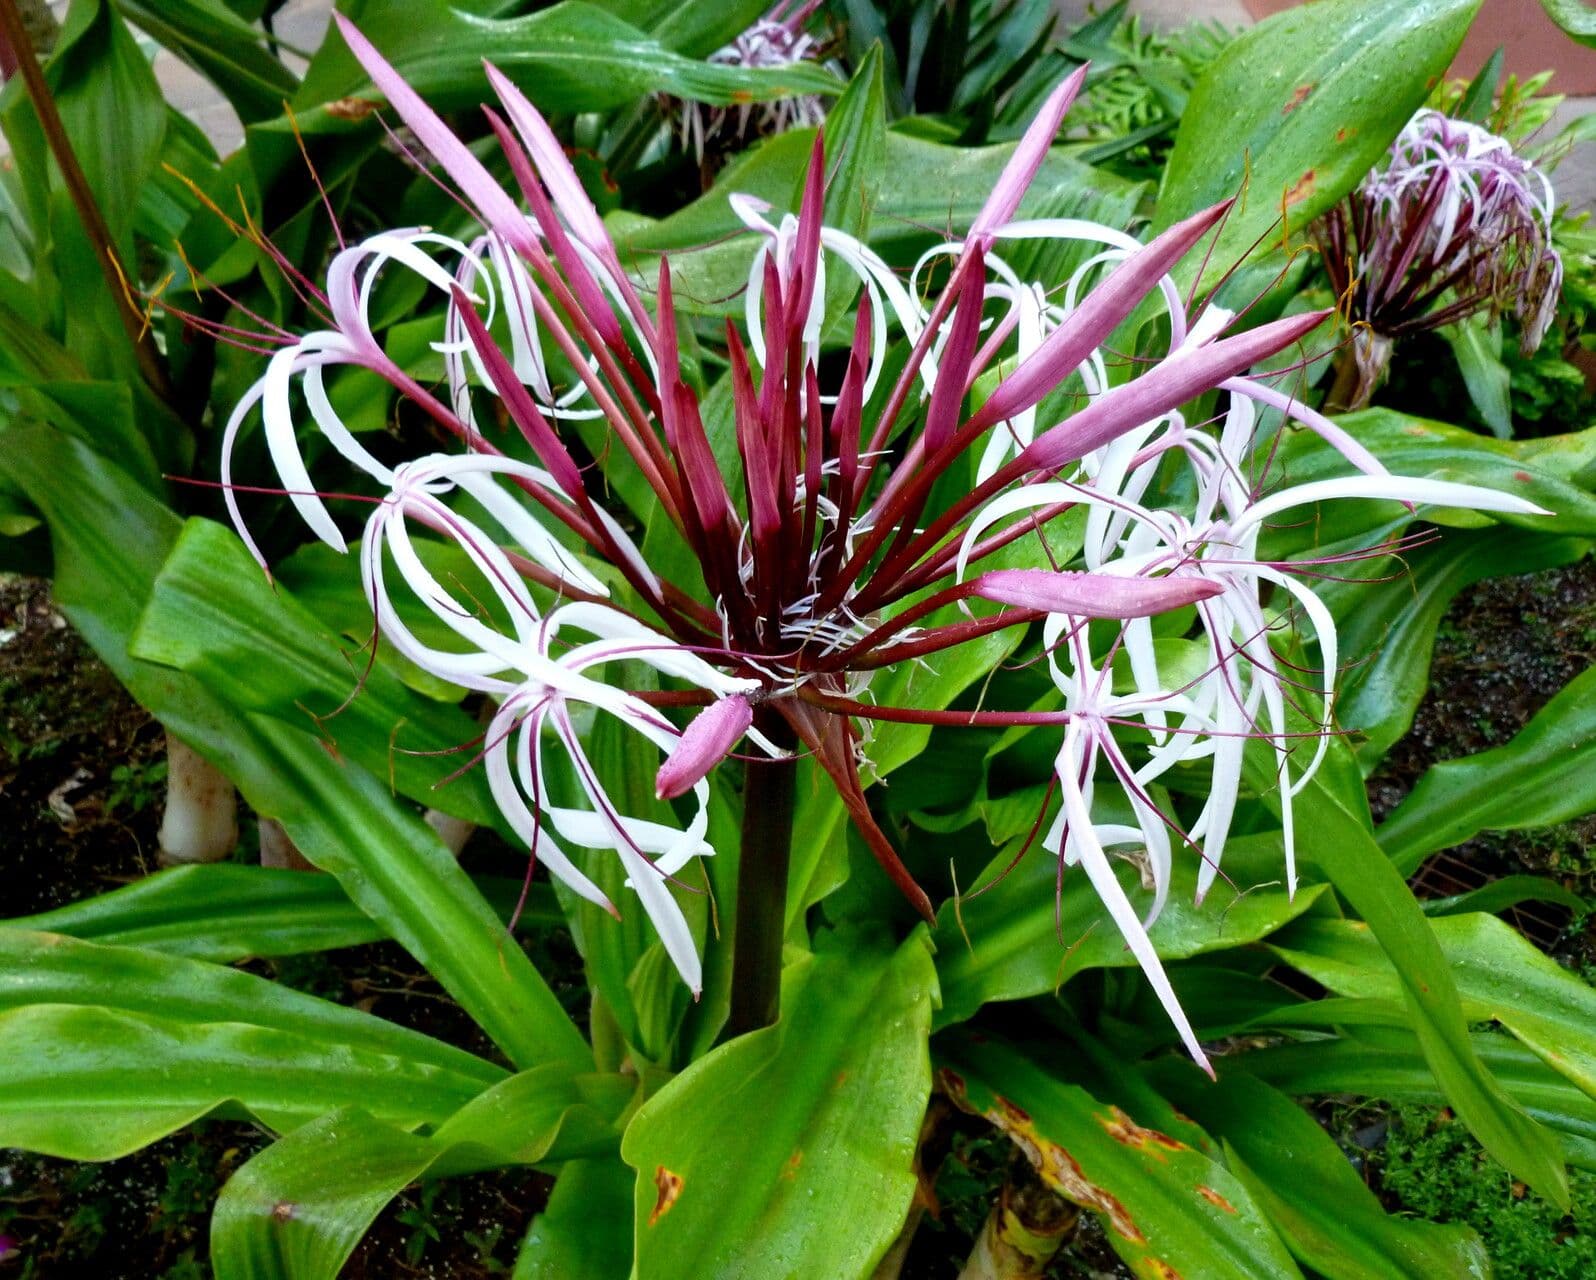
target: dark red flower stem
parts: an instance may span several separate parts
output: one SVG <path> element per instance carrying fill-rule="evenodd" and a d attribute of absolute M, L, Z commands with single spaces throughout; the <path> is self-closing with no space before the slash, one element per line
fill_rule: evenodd
<path fill-rule="evenodd" d="M 729 1038 L 775 1024 L 779 1015 L 782 952 L 786 926 L 786 902 L 794 812 L 796 757 L 777 759 L 750 759 L 746 766 L 741 847 L 739 859 L 730 1007 L 725 1035 Z M 779 746 L 789 747 L 797 741 L 786 721 L 765 709 L 756 718 L 755 725 Z"/>

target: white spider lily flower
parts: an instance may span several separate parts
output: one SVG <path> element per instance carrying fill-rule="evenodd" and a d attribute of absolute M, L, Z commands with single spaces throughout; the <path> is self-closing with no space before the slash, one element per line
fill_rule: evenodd
<path fill-rule="evenodd" d="M 701 963 L 687 919 L 666 883 L 693 859 L 715 854 L 707 839 L 709 784 L 700 776 L 690 788 L 696 808 L 684 830 L 622 813 L 606 790 L 583 745 L 571 709 L 583 704 L 613 717 L 654 744 L 667 759 L 679 744 L 683 733 L 649 703 L 588 673 L 608 662 L 634 660 L 725 699 L 754 691 L 758 682 L 726 676 L 673 641 L 607 606 L 581 602 L 558 607 L 536 625 L 532 642 L 520 648 L 520 680 L 504 698 L 488 729 L 485 763 L 492 792 L 506 818 L 536 857 L 577 894 L 613 912 L 611 900 L 575 864 L 559 843 L 616 854 L 675 967 L 696 996 L 702 985 Z M 544 729 L 550 730 L 565 752 L 588 808 L 552 804 L 544 769 Z M 594 637 L 555 653 L 573 631 Z"/>
<path fill-rule="evenodd" d="M 1112 518 L 1089 521 L 1083 560 L 1094 573 L 1199 577 L 1220 590 L 1194 603 L 1210 661 L 1205 675 L 1176 694 L 1158 660 L 1149 618 L 1123 622 L 1120 640 L 1135 687 L 1126 695 L 1109 697 L 1106 672 L 1095 671 L 1084 643 L 1084 618 L 1050 614 L 1043 631 L 1050 669 L 1073 720 L 1056 768 L 1067 802 L 1046 843 L 1068 865 L 1080 861 L 1105 893 L 1103 848 L 1134 840 L 1144 845 L 1155 890 L 1154 908 L 1139 929 L 1152 925 L 1168 891 L 1169 834 L 1153 829 L 1166 823 L 1187 843 L 1202 842 L 1196 897 L 1203 899 L 1217 875 L 1242 783 L 1244 747 L 1249 736 L 1267 740 L 1275 753 L 1288 889 L 1296 887 L 1293 799 L 1315 775 L 1329 746 L 1339 651 L 1332 614 L 1286 562 L 1259 561 L 1257 539 L 1269 520 L 1294 508 L 1339 498 L 1379 499 L 1527 515 L 1547 514 L 1528 501 L 1480 486 L 1383 474 L 1310 482 L 1255 499 L 1243 479 L 1242 456 L 1251 420 L 1250 402 L 1240 396 L 1218 441 L 1198 430 L 1175 435 L 1199 482 L 1194 519 L 1114 494 L 1105 481 L 1125 482 L 1126 469 L 1102 468 L 1090 483 L 1036 483 L 997 498 L 970 524 L 954 568 L 963 577 L 966 555 L 988 529 L 1023 514 L 1072 503 Z M 1262 602 L 1265 585 L 1279 587 L 1303 613 L 1321 661 L 1322 720 L 1312 756 L 1299 770 L 1292 760 L 1287 680 L 1268 637 L 1282 619 Z M 1145 788 L 1178 763 L 1211 759 L 1208 800 L 1187 832 L 1158 814 Z M 1137 817 L 1138 830 L 1099 831 L 1081 816 L 1091 814 L 1091 767 L 1101 759 L 1116 773 Z M 1111 722 L 1131 719 L 1145 723 L 1154 741 L 1146 764 L 1134 768 L 1112 738 Z M 1127 902 L 1104 899 L 1123 931 Z M 1164 998 L 1153 970 L 1147 977 Z M 1135 951 L 1141 940 L 1125 935 Z M 1069 662 L 1056 661 L 1061 647 Z"/>

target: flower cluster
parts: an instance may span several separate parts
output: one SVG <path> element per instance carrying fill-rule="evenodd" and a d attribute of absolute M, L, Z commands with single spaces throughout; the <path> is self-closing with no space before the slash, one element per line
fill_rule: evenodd
<path fill-rule="evenodd" d="M 1552 244 L 1553 191 L 1546 175 L 1502 138 L 1475 124 L 1428 109 L 1420 111 L 1394 141 L 1385 168 L 1372 170 L 1346 203 L 1329 212 L 1316 229 L 1326 266 L 1337 293 L 1346 299 L 1351 320 L 1359 324 L 1353 343 L 1360 377 L 1349 407 L 1365 405 L 1384 374 L 1393 341 L 1407 334 L 1443 327 L 1485 310 L 1495 315 L 1511 312 L 1519 322 L 1523 352 L 1535 351 L 1555 315 L 1562 279 L 1562 263 Z"/>
<path fill-rule="evenodd" d="M 670 104 L 679 118 L 680 142 L 703 164 L 707 145 L 717 141 L 730 146 L 755 138 L 775 135 L 796 127 L 819 125 L 825 119 L 825 101 L 816 95 L 796 95 L 757 103 L 750 102 L 727 108 L 707 107 L 690 101 Z M 824 42 L 806 30 L 806 24 L 819 6 L 819 0 L 781 0 L 769 12 L 709 57 L 712 63 L 741 68 L 779 69 L 801 62 L 820 62 L 824 55 Z"/>
<path fill-rule="evenodd" d="M 1528 503 L 1468 486 L 1393 477 L 1336 426 L 1247 372 L 1316 328 L 1323 315 L 1293 316 L 1233 334 L 1230 314 L 1212 305 L 1192 318 L 1168 273 L 1225 215 L 1221 205 L 1173 226 L 1147 243 L 1081 220 L 1015 217 L 1083 77 L 1071 76 L 1049 98 L 964 238 L 931 248 L 904 282 L 864 242 L 823 225 L 825 157 L 817 144 L 798 211 L 779 216 L 751 199 L 735 202 L 754 239 L 744 321 L 714 335 L 677 304 L 668 262 L 646 283 L 630 274 L 548 125 L 514 85 L 489 67 L 500 108 L 488 113 L 526 212 L 353 27 L 346 41 L 482 225 L 470 241 L 418 229 L 388 232 L 342 250 L 327 273 L 323 330 L 270 336 L 280 349 L 226 426 L 223 481 L 241 529 L 230 473 L 237 437 L 258 406 L 271 456 L 295 507 L 316 535 L 342 551 L 347 540 L 309 476 L 298 430 L 306 424 L 381 489 L 359 542 L 362 574 L 377 627 L 405 658 L 497 703 L 483 751 L 494 796 L 534 857 L 581 896 L 615 909 L 588 871 L 593 856 L 615 855 L 685 980 L 697 991 L 700 958 L 671 882 L 693 859 L 707 855 L 707 773 L 736 750 L 776 757 L 794 740 L 825 771 L 882 868 L 928 918 L 933 910 L 872 815 L 859 772 L 870 722 L 1057 727 L 1060 812 L 1045 844 L 1065 863 L 1081 863 L 1198 1061 L 1204 1061 L 1147 934 L 1167 895 L 1176 852 L 1201 846 L 1204 890 L 1216 873 L 1237 798 L 1246 740 L 1273 744 L 1291 856 L 1290 803 L 1323 753 L 1297 764 L 1286 709 L 1293 687 L 1270 640 L 1288 616 L 1266 600 L 1270 587 L 1308 618 L 1324 671 L 1309 718 L 1328 733 L 1336 663 L 1335 626 L 1291 565 L 1258 558 L 1259 531 L 1285 509 L 1347 495 L 1526 512 Z M 882 704 L 868 687 L 883 668 L 927 662 L 999 629 L 1038 628 L 1062 705 L 1030 710 L 946 710 Z M 380 375 L 460 447 L 389 468 L 338 417 L 323 376 L 332 365 L 355 365 Z M 368 318 L 378 274 L 409 270 L 442 295 L 445 391 L 436 395 L 386 356 Z M 609 715 L 659 750 L 658 794 L 691 814 L 682 829 L 621 811 L 583 748 L 584 719 Z M 1259 405 L 1289 414 L 1346 455 L 1360 475 L 1270 492 L 1253 433 Z M 1065 281 L 1027 281 L 1000 256 L 1005 245 L 1037 238 L 1086 244 L 1085 262 Z M 1109 344 L 1147 299 L 1161 300 L 1168 347 L 1128 380 Z M 1177 763 L 1210 767 L 1209 799 L 1188 830 L 1154 800 L 1153 783 Z M 1202 673 L 1165 671 L 1150 618 L 1194 605 Z M 682 361 L 686 324 L 726 362 L 730 413 L 713 414 Z M 1145 920 L 1131 907 L 1107 850 L 1141 846 L 1156 890 Z M 1184 468 L 1196 497 L 1178 510 L 1152 504 L 1156 477 Z M 1124 827 L 1094 817 L 1094 790 L 1119 787 L 1137 820 Z M 1226 407 L 1218 430 L 1186 420 L 1179 407 L 1215 390 Z M 555 751 L 581 802 L 555 802 L 546 766 Z M 1075 511 L 1085 543 L 1064 567 L 1060 518 Z M 824 351 L 850 293 L 851 339 Z M 640 664 L 664 679 L 635 690 L 618 683 Z M 1133 689 L 1116 693 L 1109 672 L 1122 652 Z M 1115 735 L 1128 724 L 1152 740 L 1133 754 Z M 1094 622 L 1119 624 L 1106 651 Z M 827 288 L 842 271 L 856 289 Z"/>

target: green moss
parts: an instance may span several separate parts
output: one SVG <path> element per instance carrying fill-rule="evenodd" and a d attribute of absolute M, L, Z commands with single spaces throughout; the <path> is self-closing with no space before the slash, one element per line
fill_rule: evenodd
<path fill-rule="evenodd" d="M 1377 1155 L 1381 1184 L 1389 1207 L 1424 1219 L 1468 1225 L 1480 1233 L 1492 1258 L 1496 1280 L 1580 1280 L 1596 1274 L 1596 1175 L 1570 1170 L 1573 1210 L 1567 1215 L 1517 1182 L 1481 1149 L 1462 1123 L 1447 1113 L 1416 1105 L 1392 1110 L 1384 1150 Z"/>

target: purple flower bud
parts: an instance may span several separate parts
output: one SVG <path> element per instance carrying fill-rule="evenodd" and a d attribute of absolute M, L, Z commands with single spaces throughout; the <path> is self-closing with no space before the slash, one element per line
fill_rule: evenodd
<path fill-rule="evenodd" d="M 709 773 L 732 749 L 751 727 L 753 716 L 751 704 L 742 695 L 733 695 L 719 700 L 698 714 L 684 731 L 678 744 L 661 766 L 656 776 L 656 793 L 662 799 L 669 800 L 684 794 Z"/>
<path fill-rule="evenodd" d="M 1194 577 L 1137 577 L 1100 573 L 1056 572 L 1041 570 L 995 570 L 983 574 L 972 582 L 973 594 L 985 599 L 1022 608 L 1086 618 L 1126 619 L 1160 614 L 1221 593 L 1222 585 Z"/>

